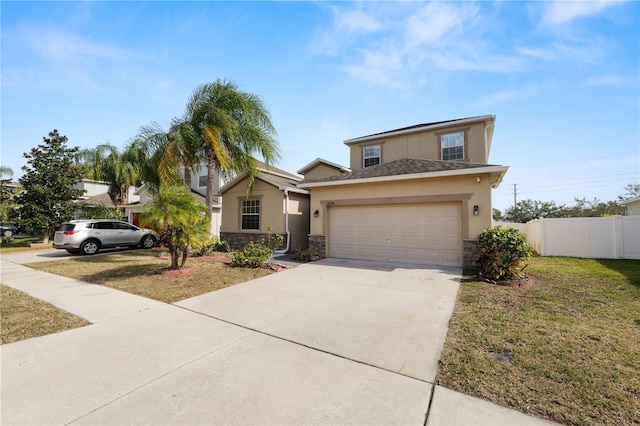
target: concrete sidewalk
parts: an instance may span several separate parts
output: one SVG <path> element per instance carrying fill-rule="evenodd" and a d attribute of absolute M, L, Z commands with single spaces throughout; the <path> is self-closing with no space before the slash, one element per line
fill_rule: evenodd
<path fill-rule="evenodd" d="M 459 270 L 418 268 L 405 265 L 328 259 L 169 305 L 115 290 L 28 269 L 19 263 L 53 259 L 55 254 L 2 255 L 0 281 L 88 319 L 94 325 L 2 346 L 1 424 L 425 424 L 543 424 L 547 422 L 433 385 L 438 360 L 459 283 Z"/>

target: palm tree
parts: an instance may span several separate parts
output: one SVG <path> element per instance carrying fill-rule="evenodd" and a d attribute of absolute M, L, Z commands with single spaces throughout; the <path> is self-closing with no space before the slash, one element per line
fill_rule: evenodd
<path fill-rule="evenodd" d="M 155 122 L 140 128 L 137 139 L 145 148 L 148 156 L 155 159 L 154 164 L 159 182 L 170 183 L 178 183 L 177 169 L 178 164 L 183 167 L 183 181 L 187 187 L 191 187 L 191 177 L 193 169 L 197 171 L 204 158 L 198 148 L 198 141 L 192 125 L 181 118 L 174 118 L 167 133 Z"/>
<path fill-rule="evenodd" d="M 188 102 L 184 119 L 184 126 L 189 130 L 184 133 L 192 132 L 197 141 L 197 152 L 206 158 L 208 168 L 207 173 L 206 205 L 210 215 L 212 213 L 215 176 L 216 172 L 226 175 L 247 172 L 250 185 L 257 172 L 257 162 L 253 155 L 259 154 L 268 165 L 279 158 L 279 150 L 277 142 L 274 137 L 276 133 L 268 111 L 262 100 L 256 95 L 239 90 L 235 83 L 219 79 L 215 83 L 208 83 L 196 88 Z"/>
<path fill-rule="evenodd" d="M 121 154 L 116 147 L 108 143 L 104 143 L 94 148 L 81 151 L 80 156 L 82 162 L 86 170 L 87 176 L 90 179 L 106 182 L 109 184 L 109 194 L 115 205 L 118 211 L 120 205 L 128 203 L 129 187 L 141 184 L 141 165 L 145 162 L 144 154 L 134 143 L 130 144 Z"/>
<path fill-rule="evenodd" d="M 13 170 L 9 167 L 5 166 L 0 166 L 0 222 L 4 224 L 8 219 L 10 213 L 14 207 L 14 200 L 17 191 L 11 186 L 7 186 L 11 181 L 14 174 Z"/>
<path fill-rule="evenodd" d="M 197 247 L 207 242 L 209 238 L 209 219 L 206 214 L 207 210 L 205 205 L 195 199 L 184 185 L 161 185 L 156 196 L 152 197 L 152 201 L 144 206 L 145 210 L 140 217 L 141 224 L 157 231 L 161 237 L 161 243 L 169 249 L 171 260 L 170 269 L 178 269 L 183 266 L 188 256 L 189 247 Z"/>

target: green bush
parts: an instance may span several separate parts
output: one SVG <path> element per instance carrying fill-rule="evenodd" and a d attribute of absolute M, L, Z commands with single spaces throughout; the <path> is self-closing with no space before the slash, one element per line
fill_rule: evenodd
<path fill-rule="evenodd" d="M 307 262 L 309 262 L 313 256 L 313 253 L 311 249 L 312 248 L 308 248 L 303 250 L 299 249 L 296 252 L 296 259 L 300 261 Z"/>
<path fill-rule="evenodd" d="M 265 243 L 264 239 L 261 239 L 257 242 L 250 241 L 242 250 L 235 252 L 231 263 L 235 266 L 242 266 L 259 267 L 264 264 L 269 264 L 273 261 L 274 250 Z"/>
<path fill-rule="evenodd" d="M 210 256 L 216 253 L 225 252 L 229 252 L 230 248 L 226 242 L 221 240 L 217 237 L 212 237 L 209 241 L 203 245 L 193 249 L 190 256 L 197 257 L 206 256 Z"/>
<path fill-rule="evenodd" d="M 486 230 L 479 236 L 479 246 L 480 252 L 477 262 L 479 269 L 479 273 L 483 278 L 496 281 L 500 281 L 511 280 L 523 277 L 521 264 L 529 258 L 534 251 L 527 241 L 526 235 L 513 228 L 497 226 Z"/>

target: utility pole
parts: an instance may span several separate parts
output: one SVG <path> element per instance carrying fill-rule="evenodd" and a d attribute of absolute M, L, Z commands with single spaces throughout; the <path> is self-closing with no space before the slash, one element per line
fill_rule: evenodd
<path fill-rule="evenodd" d="M 517 205 L 517 184 L 514 183 L 513 185 L 513 189 L 514 205 L 514 211 Z"/>

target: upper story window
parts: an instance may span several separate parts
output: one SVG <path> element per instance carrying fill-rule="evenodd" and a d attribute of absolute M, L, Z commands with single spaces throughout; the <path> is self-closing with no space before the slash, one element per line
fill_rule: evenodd
<path fill-rule="evenodd" d="M 207 186 L 208 178 L 207 167 L 203 167 L 200 171 L 199 173 L 198 186 L 201 187 L 205 187 Z"/>
<path fill-rule="evenodd" d="M 246 230 L 260 230 L 260 199 L 248 199 L 246 200 L 242 200 L 241 205 L 241 229 Z"/>
<path fill-rule="evenodd" d="M 380 164 L 380 145 L 374 145 L 368 146 L 363 147 L 363 167 L 367 167 L 375 165 Z"/>
<path fill-rule="evenodd" d="M 452 160 L 465 160 L 465 155 L 464 132 L 455 132 L 457 133 L 443 134 L 441 136 L 441 159 L 445 161 Z"/>

